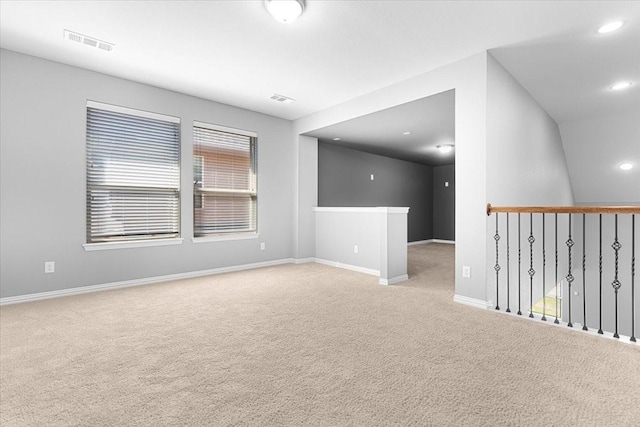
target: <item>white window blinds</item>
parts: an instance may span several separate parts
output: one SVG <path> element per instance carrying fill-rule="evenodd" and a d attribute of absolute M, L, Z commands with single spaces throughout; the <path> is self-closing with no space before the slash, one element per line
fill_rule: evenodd
<path fill-rule="evenodd" d="M 257 228 L 256 149 L 256 137 L 254 133 L 195 122 L 194 131 L 194 236 L 199 237 L 229 233 L 255 232 Z"/>
<path fill-rule="evenodd" d="M 87 107 L 87 243 L 139 240 L 175 237 L 179 236 L 180 216 L 180 157 L 179 122 L 178 118 L 102 104 L 89 101 Z"/>

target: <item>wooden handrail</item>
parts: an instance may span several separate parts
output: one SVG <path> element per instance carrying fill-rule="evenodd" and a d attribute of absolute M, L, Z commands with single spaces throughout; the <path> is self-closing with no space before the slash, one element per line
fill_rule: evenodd
<path fill-rule="evenodd" d="M 588 214 L 640 214 L 640 206 L 505 206 L 495 207 L 488 203 L 486 210 L 488 216 L 494 213 L 565 213 Z"/>

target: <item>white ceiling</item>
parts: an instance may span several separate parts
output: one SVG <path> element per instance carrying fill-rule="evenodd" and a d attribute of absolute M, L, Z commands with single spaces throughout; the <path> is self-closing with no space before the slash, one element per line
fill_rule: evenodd
<path fill-rule="evenodd" d="M 292 24 L 279 24 L 266 11 L 262 0 L 240 1 L 0 1 L 0 47 L 292 120 L 305 116 L 487 50 L 501 62 L 561 126 L 563 122 L 640 110 L 640 1 L 370 1 L 306 0 L 306 12 Z M 108 53 L 63 39 L 64 28 L 115 44 L 115 51 Z M 619 33 L 602 36 L 594 31 L 602 24 L 615 19 L 622 19 L 627 23 Z M 626 93 L 612 94 L 606 87 L 620 79 L 632 80 L 636 84 Z M 269 99 L 275 92 L 296 99 L 295 103 L 286 106 Z M 587 159 L 583 167 L 590 169 L 599 159 Z M 586 147 L 598 142 L 585 140 Z M 616 149 L 625 150 L 629 142 Z M 400 144 L 400 139 L 386 144 Z"/>
<path fill-rule="evenodd" d="M 619 16 L 638 21 L 640 3 L 628 1 L 338 1 L 307 0 L 305 13 L 293 24 L 280 24 L 267 13 L 262 0 L 244 1 L 2 1 L 0 5 L 0 46 L 9 49 L 289 119 L 296 119 L 489 49 L 560 37 L 592 30 L 603 22 Z M 64 28 L 115 44 L 115 51 L 108 53 L 62 39 Z M 269 99 L 274 92 L 296 99 L 293 105 L 281 105 Z M 571 102 L 558 97 L 553 103 Z"/>
<path fill-rule="evenodd" d="M 455 150 L 446 154 L 440 153 L 436 147 L 442 144 L 455 144 L 455 90 L 450 90 L 445 92 L 377 112 L 310 132 L 309 135 L 318 138 L 323 142 L 333 143 L 344 147 L 428 165 L 436 165 L 453 164 L 455 159 Z M 333 141 L 338 136 L 341 141 Z"/>

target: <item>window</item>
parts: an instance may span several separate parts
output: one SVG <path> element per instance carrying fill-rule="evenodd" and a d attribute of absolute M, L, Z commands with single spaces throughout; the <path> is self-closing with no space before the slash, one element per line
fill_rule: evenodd
<path fill-rule="evenodd" d="M 180 167 L 179 118 L 87 101 L 87 190 L 86 194 L 87 224 L 87 243 L 135 241 L 178 237 L 180 232 Z"/>
<path fill-rule="evenodd" d="M 257 229 L 256 148 L 257 135 L 252 132 L 238 130 L 194 121 L 194 237 L 215 236 L 234 233 L 255 233 Z"/>

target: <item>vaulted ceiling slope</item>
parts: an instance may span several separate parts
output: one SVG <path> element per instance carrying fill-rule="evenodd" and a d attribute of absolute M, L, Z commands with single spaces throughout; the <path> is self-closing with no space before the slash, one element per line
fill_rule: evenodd
<path fill-rule="evenodd" d="M 266 12 L 263 1 L 4 1 L 0 2 L 0 47 L 85 68 L 288 119 L 299 118 L 489 49 L 568 37 L 620 16 L 639 17 L 638 2 L 590 1 L 528 2 L 460 1 L 332 1 L 307 0 L 304 14 L 292 24 L 280 24 Z M 91 48 L 62 38 L 65 29 L 111 43 L 116 47 L 110 52 Z M 572 109 L 561 105 L 567 98 L 560 96 L 544 105 L 552 112 Z M 292 104 L 278 103 L 270 99 L 275 92 L 297 100 Z M 558 85 L 572 77 L 562 73 L 553 78 Z M 582 75 L 592 72 L 582 69 Z"/>

